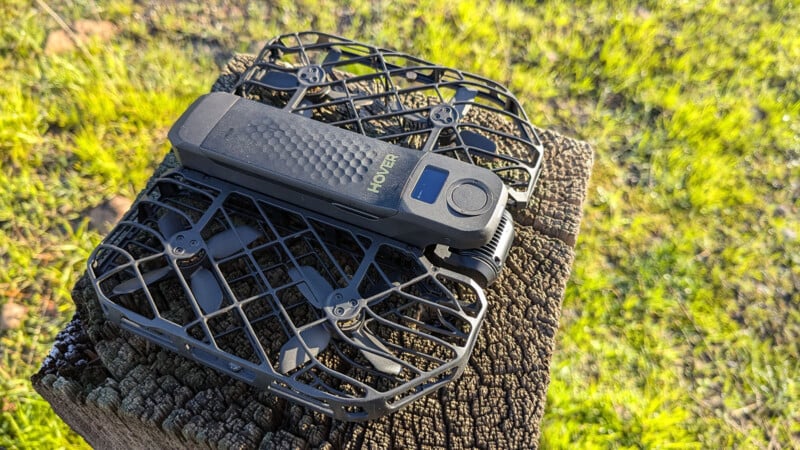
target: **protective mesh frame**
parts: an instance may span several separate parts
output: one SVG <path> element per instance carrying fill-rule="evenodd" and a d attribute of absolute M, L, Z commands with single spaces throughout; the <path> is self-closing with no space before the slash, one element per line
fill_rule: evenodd
<path fill-rule="evenodd" d="M 106 317 L 122 327 L 210 367 L 342 420 L 366 420 L 380 417 L 438 389 L 463 372 L 487 309 L 484 291 L 469 277 L 431 265 L 418 249 L 184 168 L 158 178 L 139 203 L 91 255 L 88 270 Z M 269 42 L 230 92 L 341 128 L 412 149 L 441 153 L 494 171 L 509 188 L 511 207 L 527 205 L 541 169 L 543 146 L 517 100 L 505 87 L 482 77 L 427 62 L 419 58 L 322 33 L 306 32 L 283 35 Z M 166 210 L 179 212 L 200 242 L 242 224 L 258 228 L 262 236 L 252 242 L 242 242 L 241 250 L 218 260 L 203 250 L 177 256 L 174 241 L 160 232 L 156 223 Z M 334 310 L 340 304 L 312 305 L 302 294 L 312 283 L 290 279 L 288 269 L 313 266 L 346 301 L 356 301 L 361 312 L 357 319 L 337 320 Z M 308 350 L 302 332 L 324 323 L 333 338 L 327 349 L 286 374 L 278 370 L 279 348 L 294 337 Z M 199 265 L 211 271 L 224 294 L 220 308 L 206 313 L 193 295 L 189 278 Z M 363 355 L 364 346 L 351 333 L 364 326 L 387 350 L 368 349 L 403 366 L 396 376 L 378 371 Z M 114 294 L 114 287 L 131 278 L 139 279 L 139 287 L 131 294 Z M 142 273 L 169 268 L 170 275 L 149 284 Z"/>
<path fill-rule="evenodd" d="M 502 85 L 477 75 L 435 64 L 413 56 L 318 32 L 304 32 L 283 35 L 269 42 L 232 90 L 236 94 L 371 137 L 409 148 L 440 153 L 490 169 L 498 175 L 509 188 L 511 207 L 524 207 L 529 201 L 540 170 L 543 148 L 539 137 L 516 98 Z M 480 120 L 488 115 L 496 121 L 490 126 Z"/>
<path fill-rule="evenodd" d="M 487 308 L 484 292 L 473 281 L 460 274 L 430 266 L 418 250 L 386 238 L 187 169 L 179 169 L 156 180 L 140 200 L 90 256 L 88 272 L 106 316 L 118 325 L 183 355 L 213 367 L 229 375 L 343 420 L 367 420 L 389 413 L 442 386 L 463 372 Z M 356 317 L 337 321 L 337 302 L 316 309 L 301 293 L 308 280 L 293 280 L 287 272 L 302 266 L 314 267 L 342 297 L 342 305 L 355 300 L 362 312 Z M 323 322 L 333 337 L 329 346 L 307 363 L 285 374 L 278 370 L 279 349 L 295 335 L 305 345 L 301 332 Z M 243 224 L 259 230 L 261 236 L 225 258 L 214 258 L 202 242 L 220 233 Z M 219 309 L 206 313 L 194 296 L 189 279 L 199 265 L 211 269 L 225 297 Z M 397 376 L 376 370 L 360 351 L 366 347 L 353 338 L 352 329 L 363 326 L 390 351 L 368 349 L 403 366 Z M 163 236 L 157 221 L 168 211 L 179 213 L 189 225 L 186 236 L 200 236 L 196 252 L 175 251 L 178 236 Z M 170 266 L 171 274 L 148 284 L 142 274 Z M 134 292 L 115 293 L 115 287 L 132 278 L 139 278 L 139 286 Z"/>

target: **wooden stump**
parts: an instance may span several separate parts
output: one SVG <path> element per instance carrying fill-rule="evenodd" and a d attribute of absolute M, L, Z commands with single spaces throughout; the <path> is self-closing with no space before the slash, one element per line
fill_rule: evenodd
<path fill-rule="evenodd" d="M 516 239 L 502 276 L 487 290 L 488 314 L 467 368 L 460 379 L 396 413 L 368 423 L 339 422 L 252 387 L 162 349 L 105 322 L 86 275 L 76 285 L 72 294 L 79 312 L 57 337 L 54 347 L 33 380 L 36 389 L 66 422 L 96 448 L 363 448 L 536 448 L 549 380 L 549 368 L 564 290 L 568 280 L 592 163 L 592 151 L 589 145 L 540 129 L 545 148 L 544 168 L 529 209 L 515 213 Z M 231 61 L 212 90 L 225 90 L 231 86 L 253 57 L 240 55 Z M 155 177 L 177 164 L 171 153 L 157 170 Z"/>

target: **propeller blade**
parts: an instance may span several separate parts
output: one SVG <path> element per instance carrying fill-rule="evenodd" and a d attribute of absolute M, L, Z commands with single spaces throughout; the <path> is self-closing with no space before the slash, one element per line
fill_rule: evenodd
<path fill-rule="evenodd" d="M 350 94 L 332 88 L 326 93 L 326 97 L 331 101 L 336 101 L 350 97 L 354 106 L 358 108 L 361 108 L 375 104 L 376 100 L 371 99 L 367 98 L 360 98 L 358 92 Z"/>
<path fill-rule="evenodd" d="M 348 94 L 345 92 L 337 90 L 333 88 L 330 88 L 326 94 L 327 98 L 331 100 L 332 101 L 340 100 L 348 97 Z"/>
<path fill-rule="evenodd" d="M 216 259 L 224 258 L 233 254 L 239 251 L 257 239 L 261 236 L 261 232 L 247 225 L 243 225 L 230 229 L 224 231 L 213 236 L 206 242 L 208 250 L 211 256 Z"/>
<path fill-rule="evenodd" d="M 305 108 L 309 107 L 314 106 L 313 102 L 306 98 L 304 98 L 297 107 L 298 111 L 296 113 L 305 117 L 311 118 L 313 114 L 313 109 L 299 109 L 301 108 Z"/>
<path fill-rule="evenodd" d="M 268 71 L 260 80 L 260 82 L 274 89 L 283 90 L 295 89 L 299 86 L 299 82 L 296 76 L 291 73 L 279 71 Z"/>
<path fill-rule="evenodd" d="M 221 287 L 210 270 L 201 267 L 191 275 L 191 290 L 197 302 L 203 311 L 208 314 L 219 309 L 222 303 L 223 296 Z"/>
<path fill-rule="evenodd" d="M 390 359 L 373 352 L 362 349 L 360 351 L 365 358 L 378 370 L 389 375 L 397 375 L 402 371 L 402 366 L 398 363 Z M 376 352 L 383 353 L 392 353 L 378 338 L 373 335 L 363 327 L 352 333 L 351 338 L 360 344 Z"/>
<path fill-rule="evenodd" d="M 458 112 L 460 118 L 464 118 L 468 112 L 472 101 L 477 97 L 478 91 L 462 86 L 458 88 L 452 99 L 450 101 L 454 106 Z"/>
<path fill-rule="evenodd" d="M 403 122 L 404 126 L 412 130 L 421 130 L 427 128 L 429 123 L 428 119 L 420 114 L 416 113 L 403 113 L 400 117 Z"/>
<path fill-rule="evenodd" d="M 135 277 L 124 281 L 113 288 L 112 292 L 114 295 L 129 294 L 134 292 L 142 287 L 139 279 Z M 166 266 L 152 271 L 143 273 L 142 276 L 146 286 L 154 283 L 168 275 L 172 270 L 171 266 Z"/>
<path fill-rule="evenodd" d="M 185 220 L 183 219 L 181 215 L 171 210 L 167 210 L 165 214 L 160 217 L 157 222 L 159 231 L 166 240 L 178 232 L 186 228 Z"/>
<path fill-rule="evenodd" d="M 279 371 L 285 374 L 306 363 L 315 357 L 327 347 L 331 338 L 329 330 L 321 323 L 301 332 L 300 335 L 308 348 L 310 352 L 307 352 L 300 342 L 298 336 L 294 336 L 282 346 L 279 357 Z"/>
<path fill-rule="evenodd" d="M 472 102 L 476 97 L 478 92 L 475 90 L 463 86 L 458 88 L 451 102 L 453 103 Z"/>
<path fill-rule="evenodd" d="M 330 65 L 334 64 L 340 60 L 342 53 L 335 49 L 330 49 L 327 54 L 321 65 L 327 69 L 327 71 L 331 69 Z"/>
<path fill-rule="evenodd" d="M 311 304 L 317 308 L 323 308 L 325 302 L 334 290 L 325 278 L 312 266 L 299 266 L 299 271 L 297 268 L 291 267 L 288 272 L 293 282 L 303 282 L 297 285 L 301 292 Z"/>
<path fill-rule="evenodd" d="M 496 153 L 497 147 L 495 142 L 488 138 L 476 132 L 463 130 L 459 132 L 461 139 L 466 146 L 475 148 L 492 153 Z"/>

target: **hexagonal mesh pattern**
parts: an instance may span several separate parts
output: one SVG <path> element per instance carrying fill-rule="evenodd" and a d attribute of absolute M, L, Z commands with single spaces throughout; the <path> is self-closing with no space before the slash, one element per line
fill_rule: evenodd
<path fill-rule="evenodd" d="M 272 163 L 277 167 L 282 167 L 294 176 L 306 176 L 315 180 L 327 180 L 332 188 L 337 185 L 361 182 L 376 156 L 376 152 L 368 147 L 360 140 L 350 140 L 332 136 L 322 135 L 311 136 L 304 133 L 297 132 L 291 124 L 279 117 L 269 117 L 260 120 L 257 124 L 247 125 L 242 141 L 251 148 L 260 148 L 262 142 L 271 141 L 281 147 L 283 151 L 269 155 L 277 155 L 278 160 Z M 341 151 L 333 152 L 325 151 L 331 148 L 344 149 Z M 327 139 L 321 144 L 317 139 Z M 323 151 L 314 151 L 318 146 Z"/>

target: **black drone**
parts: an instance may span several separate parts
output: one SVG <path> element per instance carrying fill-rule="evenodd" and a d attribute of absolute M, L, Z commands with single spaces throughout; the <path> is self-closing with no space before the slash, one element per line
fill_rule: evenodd
<path fill-rule="evenodd" d="M 489 80 L 399 53 L 316 32 L 283 35 L 267 44 L 230 93 L 211 93 L 196 100 L 168 133 L 181 166 L 158 179 L 90 257 L 88 270 L 107 319 L 168 349 L 305 406 L 344 420 L 371 420 L 398 409 L 454 380 L 464 371 L 488 306 L 483 289 L 500 273 L 514 237 L 511 209 L 527 205 L 540 170 L 543 146 L 515 98 L 505 88 Z"/>

